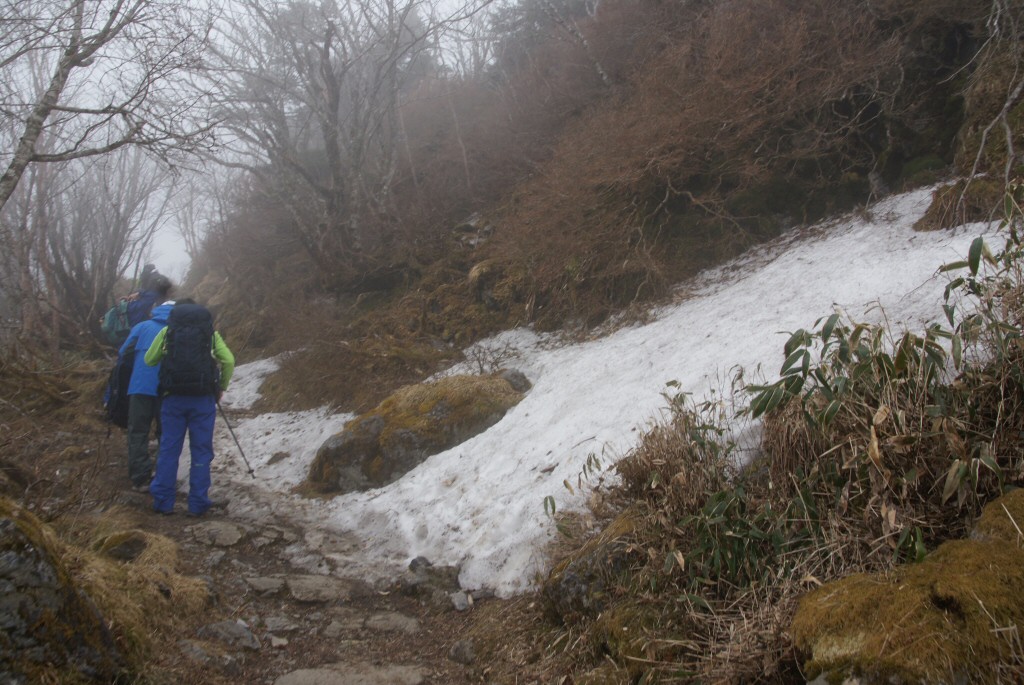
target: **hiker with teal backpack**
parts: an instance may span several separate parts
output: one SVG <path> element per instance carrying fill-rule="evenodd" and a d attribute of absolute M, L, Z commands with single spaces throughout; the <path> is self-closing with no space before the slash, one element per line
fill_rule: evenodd
<path fill-rule="evenodd" d="M 127 389 L 128 408 L 126 421 L 128 456 L 128 473 L 134 490 L 146 493 L 152 477 L 152 460 L 149 451 L 149 434 L 155 422 L 155 436 L 159 442 L 161 436 L 159 384 L 159 367 L 148 366 L 143 358 L 159 332 L 165 327 L 174 303 L 166 300 L 171 290 L 170 282 L 165 280 L 156 284 L 153 290 L 163 304 L 153 307 L 150 318 L 135 325 L 119 349 L 119 362 L 123 369 L 130 364 L 131 374 Z"/>
<path fill-rule="evenodd" d="M 186 432 L 189 436 L 190 456 L 188 514 L 201 517 L 209 508 L 210 467 L 213 457 L 213 434 L 217 405 L 221 395 L 228 387 L 234 368 L 234 356 L 218 332 L 214 330 L 212 316 L 208 310 L 190 300 L 178 300 L 169 314 L 166 326 L 159 331 L 145 355 L 145 363 L 151 366 L 160 365 L 159 376 L 161 396 L 161 436 L 155 472 L 149 491 L 153 497 L 153 510 L 161 514 L 172 514 L 174 509 L 178 466 Z"/>
<path fill-rule="evenodd" d="M 158 302 L 162 302 L 171 286 L 170 280 L 158 272 L 153 264 L 146 264 L 139 280 L 139 290 L 127 296 L 120 298 L 114 306 L 108 310 L 100 321 L 101 330 L 107 342 L 117 347 L 121 346 L 133 327 L 149 318 L 151 310 Z"/>

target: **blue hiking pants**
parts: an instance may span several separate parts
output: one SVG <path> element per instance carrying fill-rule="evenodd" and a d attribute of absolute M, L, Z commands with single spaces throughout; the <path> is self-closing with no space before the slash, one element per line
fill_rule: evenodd
<path fill-rule="evenodd" d="M 216 398 L 212 395 L 197 396 L 169 395 L 163 398 L 161 405 L 161 436 L 154 478 L 150 486 L 154 510 L 158 512 L 172 512 L 174 507 L 178 466 L 186 432 L 188 432 L 191 458 L 189 478 L 188 511 L 194 514 L 203 514 L 209 509 L 210 465 L 213 458 L 213 435 L 216 412 Z"/>

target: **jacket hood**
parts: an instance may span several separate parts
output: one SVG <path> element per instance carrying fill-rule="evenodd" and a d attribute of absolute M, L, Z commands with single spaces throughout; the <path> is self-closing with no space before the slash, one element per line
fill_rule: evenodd
<path fill-rule="evenodd" d="M 151 314 L 150 318 L 155 321 L 162 324 L 166 324 L 174 304 L 162 304 L 153 308 Z"/>

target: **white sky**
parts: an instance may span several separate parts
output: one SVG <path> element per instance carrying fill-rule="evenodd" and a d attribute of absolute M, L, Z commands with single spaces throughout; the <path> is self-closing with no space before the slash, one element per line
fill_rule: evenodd
<path fill-rule="evenodd" d="M 159 272 L 169 277 L 175 285 L 181 284 L 186 278 L 191 261 L 186 249 L 184 241 L 173 218 L 161 225 L 155 233 L 153 242 L 146 261 L 154 263 Z"/>
<path fill-rule="evenodd" d="M 738 364 L 750 379 L 761 367 L 768 380 L 776 379 L 788 331 L 810 327 L 837 306 L 858 321 L 879 321 L 884 314 L 894 329 L 922 331 L 925 322 L 939 319 L 946 276 L 935 274 L 941 264 L 965 258 L 970 242 L 988 227 L 970 225 L 951 232 L 915 233 L 910 228 L 929 203 L 931 188 L 890 198 L 871 209 L 869 218 L 849 218 L 812 230 L 806 238 L 786 237 L 679 287 L 677 303 L 660 309 L 650 323 L 629 327 L 585 343 L 563 345 L 525 329 L 510 331 L 482 344 L 516 354 L 507 365 L 524 372 L 535 387 L 490 430 L 427 461 L 399 481 L 381 489 L 322 500 L 293 496 L 289 490 L 301 481 L 319 445 L 353 416 L 320 410 L 239 418 L 235 430 L 257 477 L 250 478 L 223 423 L 218 421 L 214 487 L 230 497 L 232 516 L 286 518 L 306 531 L 306 542 L 320 550 L 297 560 L 308 571 L 378 580 L 403 571 L 412 558 L 423 555 L 435 564 L 459 564 L 464 589 L 490 588 L 503 597 L 527 590 L 547 567 L 544 547 L 554 536 L 554 525 L 544 512 L 544 497 L 554 496 L 559 511 L 582 510 L 588 493 L 565 489 L 565 479 L 576 486 L 589 454 L 597 454 L 604 466 L 624 455 L 665 407 L 666 382 L 675 380 L 698 400 L 722 389 Z M 273 359 L 240 366 L 223 405 L 243 410 L 256 400 L 260 381 L 276 367 Z"/>

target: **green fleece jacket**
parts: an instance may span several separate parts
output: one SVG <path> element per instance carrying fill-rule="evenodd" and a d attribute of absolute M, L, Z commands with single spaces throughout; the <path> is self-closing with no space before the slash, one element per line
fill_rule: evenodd
<path fill-rule="evenodd" d="M 212 353 L 220 366 L 220 386 L 222 391 L 226 391 L 233 373 L 235 365 L 234 356 L 218 332 L 213 333 Z M 166 337 L 167 327 L 165 326 L 157 334 L 145 355 L 145 363 L 150 366 L 155 366 L 160 363 L 166 353 Z"/>

